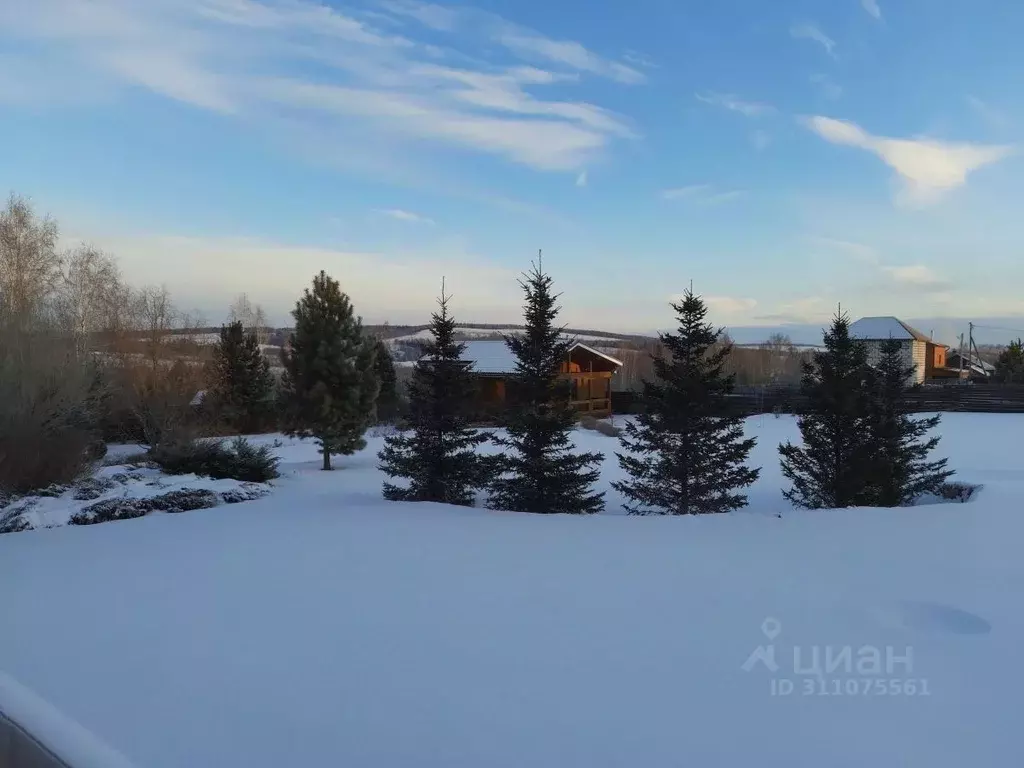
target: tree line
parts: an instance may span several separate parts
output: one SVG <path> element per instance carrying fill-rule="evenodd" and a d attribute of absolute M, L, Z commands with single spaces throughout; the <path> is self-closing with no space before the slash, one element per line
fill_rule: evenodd
<path fill-rule="evenodd" d="M 169 329 L 187 322 L 175 310 L 165 289 L 127 287 L 111 258 L 86 246 L 58 253 L 56 223 L 36 217 L 25 201 L 12 196 L 0 219 L 0 490 L 34 488 L 70 479 L 98 455 L 117 424 L 131 430 L 153 449 L 194 439 L 201 431 L 194 422 L 197 410 L 211 415 L 217 429 L 239 434 L 278 428 L 289 435 L 315 438 L 327 470 L 334 455 L 349 455 L 366 447 L 365 433 L 374 422 L 399 420 L 378 457 L 388 479 L 382 491 L 388 499 L 472 504 L 484 492 L 490 507 L 517 511 L 591 513 L 605 508 L 604 493 L 596 489 L 603 454 L 576 450 L 571 436 L 577 422 L 562 369 L 572 343 L 557 322 L 559 308 L 551 277 L 537 263 L 523 277 L 523 329 L 504 339 L 517 364 L 512 378 L 519 395 L 499 433 L 475 429 L 472 419 L 476 382 L 459 342 L 444 286 L 430 325 L 431 336 L 415 366 L 400 419 L 395 372 L 386 343 L 367 333 L 338 282 L 322 271 L 295 304 L 294 327 L 281 351 L 282 377 L 274 378 L 261 343 L 266 324 L 262 311 L 243 300 L 236 303 L 214 346 L 194 356 L 168 355 Z M 707 319 L 707 306 L 690 290 L 672 307 L 678 326 L 650 352 L 651 373 L 641 383 L 639 415 L 627 424 L 616 456 L 623 476 L 613 484 L 632 514 L 701 514 L 741 508 L 760 470 L 746 466 L 755 441 L 744 436 L 742 419 L 727 408 L 737 374 L 728 368 L 734 347 Z M 944 461 L 928 460 L 938 440 L 927 435 L 939 420 L 910 417 L 903 399 L 909 380 L 896 344 L 887 345 L 879 365 L 868 367 L 863 343 L 850 338 L 847 317 L 837 316 L 825 338 L 825 348 L 804 361 L 802 385 L 809 407 L 799 418 L 802 445 L 780 445 L 783 472 L 793 485 L 785 493 L 795 504 L 810 507 L 905 503 L 940 485 L 949 474 Z M 200 409 L 190 405 L 198 389 L 207 391 Z"/>
<path fill-rule="evenodd" d="M 556 324 L 558 309 L 550 278 L 536 263 L 520 283 L 525 295 L 523 332 L 505 338 L 516 363 L 512 378 L 521 396 L 508 412 L 506 432 L 500 436 L 474 429 L 470 417 L 474 388 L 472 365 L 461 357 L 466 346 L 455 339 L 455 325 L 443 287 L 430 327 L 432 338 L 415 367 L 409 391 L 409 416 L 380 452 L 381 468 L 390 478 L 383 489 L 386 499 L 473 505 L 477 491 L 486 492 L 492 508 L 529 512 L 593 513 L 604 508 L 604 494 L 594 489 L 603 457 L 600 453 L 574 451 L 571 435 L 576 419 L 561 370 L 571 343 Z M 905 397 L 913 370 L 903 364 L 898 340 L 884 345 L 879 363 L 869 367 L 864 343 L 850 337 L 848 316 L 839 313 L 826 334 L 824 348 L 804 363 L 801 387 L 810 406 L 798 419 L 803 444 L 779 446 L 783 473 L 793 484 L 783 494 L 798 506 L 813 508 L 861 505 L 900 506 L 939 489 L 950 475 L 945 459 L 929 459 L 939 439 L 930 435 L 940 417 L 916 418 L 908 412 Z M 760 470 L 746 466 L 756 440 L 744 436 L 742 417 L 730 413 L 728 399 L 735 387 L 735 373 L 725 372 L 732 345 L 721 341 L 723 332 L 707 322 L 707 307 L 700 297 L 689 290 L 673 305 L 678 325 L 676 332 L 661 334 L 659 350 L 652 354 L 653 376 L 642 383 L 640 414 L 626 425 L 617 459 L 625 477 L 611 485 L 625 497 L 627 511 L 634 514 L 704 514 L 736 510 L 748 504 L 744 490 L 757 480 Z M 483 454 L 477 449 L 488 442 L 501 450 L 499 454 Z"/>

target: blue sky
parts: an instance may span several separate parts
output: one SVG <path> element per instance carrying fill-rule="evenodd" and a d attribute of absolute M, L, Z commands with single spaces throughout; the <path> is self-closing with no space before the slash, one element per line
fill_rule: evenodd
<path fill-rule="evenodd" d="M 672 324 L 668 302 L 690 283 L 709 299 L 714 321 L 731 326 L 821 322 L 841 302 L 851 313 L 930 317 L 1021 316 L 1024 323 L 1024 236 L 1019 213 L 1024 185 L 1024 55 L 1019 44 L 1024 4 L 989 0 L 639 0 L 430 4 L 406 0 L 89 0 L 0 0 L 0 186 L 25 194 L 60 220 L 68 241 L 86 239 L 114 253 L 133 283 L 166 283 L 180 304 L 220 322 L 233 295 L 245 291 L 282 323 L 300 290 L 321 267 L 337 277 L 367 321 L 423 322 L 445 274 L 459 318 L 483 322 L 515 321 L 520 311 L 516 277 L 540 248 L 563 296 L 563 320 L 576 325 L 642 332 Z"/>

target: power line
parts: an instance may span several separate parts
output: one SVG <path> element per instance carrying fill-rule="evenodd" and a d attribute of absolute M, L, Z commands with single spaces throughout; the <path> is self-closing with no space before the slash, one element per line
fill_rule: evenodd
<path fill-rule="evenodd" d="M 984 329 L 989 330 L 993 330 L 1006 331 L 1016 333 L 1020 333 L 1024 334 L 1024 329 L 995 326 L 984 325 L 978 324 L 974 324 L 974 328 Z"/>

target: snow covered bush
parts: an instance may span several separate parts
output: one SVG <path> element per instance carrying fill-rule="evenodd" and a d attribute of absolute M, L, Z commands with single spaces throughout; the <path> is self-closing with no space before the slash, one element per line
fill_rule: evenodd
<path fill-rule="evenodd" d="M 221 498 L 216 492 L 205 489 L 189 489 L 174 491 L 154 497 L 128 497 L 109 499 L 86 507 L 70 517 L 69 525 L 88 525 L 140 517 L 154 511 L 173 513 L 215 507 L 221 502 Z"/>
<path fill-rule="evenodd" d="M 159 444 L 150 451 L 149 458 L 169 474 L 193 474 L 219 479 L 228 478 L 250 482 L 265 482 L 278 476 L 278 459 L 274 456 L 270 446 L 255 446 L 242 436 L 228 442 L 220 440 L 172 440 Z"/>

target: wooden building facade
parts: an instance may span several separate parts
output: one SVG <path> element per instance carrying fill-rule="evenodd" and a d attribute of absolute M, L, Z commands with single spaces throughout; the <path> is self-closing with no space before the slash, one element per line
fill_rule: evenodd
<path fill-rule="evenodd" d="M 570 401 L 577 411 L 600 418 L 612 415 L 611 390 L 612 377 L 622 365 L 621 361 L 577 341 L 570 349 L 562 367 L 562 376 L 568 382 Z M 463 359 L 473 363 L 473 371 L 478 383 L 477 398 L 477 409 L 483 418 L 495 417 L 517 401 L 516 385 L 514 377 L 516 361 L 504 341 L 466 341 Z"/>

